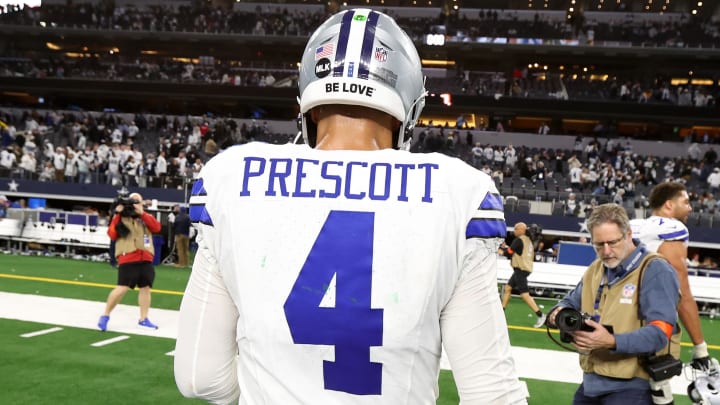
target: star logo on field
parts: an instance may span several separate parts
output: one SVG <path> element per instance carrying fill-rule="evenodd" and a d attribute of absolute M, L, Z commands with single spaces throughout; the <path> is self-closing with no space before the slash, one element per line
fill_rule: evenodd
<path fill-rule="evenodd" d="M 19 183 L 18 183 L 13 179 L 9 184 L 8 182 L 9 190 L 10 191 L 17 192 L 18 190 Z"/>

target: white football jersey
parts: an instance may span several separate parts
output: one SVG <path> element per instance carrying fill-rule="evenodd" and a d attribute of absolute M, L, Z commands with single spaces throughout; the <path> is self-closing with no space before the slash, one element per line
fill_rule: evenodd
<path fill-rule="evenodd" d="M 676 219 L 657 216 L 651 216 L 645 219 L 634 219 L 630 221 L 633 238 L 638 239 L 646 245 L 650 251 L 656 252 L 660 246 L 664 241 L 682 241 L 687 244 L 689 240 L 689 231 L 683 222 Z"/>
<path fill-rule="evenodd" d="M 207 378 L 208 394 L 192 391 L 192 396 L 206 397 L 239 395 L 240 404 L 435 404 L 442 342 L 445 346 L 462 399 L 468 403 L 512 403 L 525 401 L 510 352 L 505 319 L 497 295 L 496 250 L 506 231 L 502 201 L 491 179 L 459 160 L 439 154 L 414 154 L 390 149 L 379 151 L 321 151 L 302 145 L 272 145 L 256 142 L 228 149 L 208 162 L 194 185 L 190 202 L 190 217 L 200 227 L 198 252 L 181 308 L 175 370 L 179 389 L 194 390 Z M 227 363 L 237 355 L 236 369 Z"/>

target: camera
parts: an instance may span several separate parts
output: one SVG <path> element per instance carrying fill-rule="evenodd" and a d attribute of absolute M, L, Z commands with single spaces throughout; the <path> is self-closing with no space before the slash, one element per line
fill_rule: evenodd
<path fill-rule="evenodd" d="M 586 325 L 584 321 L 592 318 L 589 314 L 570 308 L 563 308 L 555 315 L 555 322 L 560 332 L 560 337 L 562 342 L 569 343 L 573 341 L 572 332 L 579 331 L 594 331 L 593 327 Z"/>
<path fill-rule="evenodd" d="M 644 359 L 644 369 L 654 381 L 660 381 L 682 374 L 683 364 L 680 360 L 675 358 L 670 354 L 667 354 L 659 356 L 651 356 Z"/>
<path fill-rule="evenodd" d="M 118 195 L 113 204 L 113 209 L 119 205 L 123 205 L 123 209 L 120 213 L 121 216 L 126 217 L 135 217 L 138 215 L 135 211 L 134 204 L 141 202 L 134 198 L 130 198 L 129 191 L 124 187 L 118 191 Z"/>
<path fill-rule="evenodd" d="M 527 236 L 534 242 L 538 240 L 542 235 L 543 230 L 542 227 L 537 224 L 533 223 L 534 224 L 529 225 L 526 232 Z"/>

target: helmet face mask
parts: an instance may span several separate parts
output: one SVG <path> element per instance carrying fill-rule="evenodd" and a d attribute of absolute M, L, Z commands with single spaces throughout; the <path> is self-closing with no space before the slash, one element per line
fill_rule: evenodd
<path fill-rule="evenodd" d="M 426 94 L 420 60 L 412 41 L 393 19 L 382 13 L 368 9 L 355 9 L 341 12 L 331 17 L 316 30 L 309 40 L 304 52 L 299 74 L 300 108 L 302 133 L 306 143 L 314 148 L 317 134 L 316 128 L 309 115 L 309 111 L 316 106 L 331 104 L 340 105 L 359 105 L 382 111 L 396 118 L 401 124 L 397 134 L 395 144 L 397 148 L 407 148 L 413 128 L 424 106 Z"/>

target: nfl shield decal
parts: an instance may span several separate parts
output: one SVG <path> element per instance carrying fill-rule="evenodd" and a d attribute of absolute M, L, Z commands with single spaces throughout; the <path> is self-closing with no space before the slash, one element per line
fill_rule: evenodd
<path fill-rule="evenodd" d="M 631 298 L 633 297 L 635 293 L 636 287 L 634 284 L 627 284 L 623 286 L 622 296 L 626 298 Z"/>
<path fill-rule="evenodd" d="M 387 49 L 383 47 L 376 47 L 375 52 L 375 59 L 380 62 L 385 62 L 387 61 L 388 53 Z"/>

